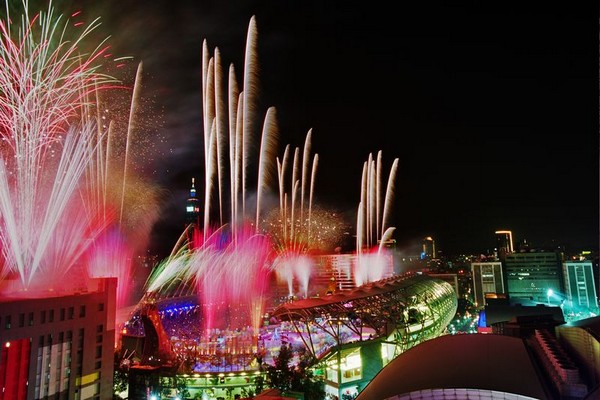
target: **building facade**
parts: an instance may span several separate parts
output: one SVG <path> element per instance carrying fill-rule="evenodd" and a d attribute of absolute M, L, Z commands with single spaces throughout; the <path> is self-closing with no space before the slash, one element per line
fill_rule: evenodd
<path fill-rule="evenodd" d="M 492 261 L 490 262 L 472 262 L 471 267 L 473 287 L 473 296 L 476 307 L 485 307 L 485 302 L 486 294 L 502 294 L 506 293 L 502 268 L 502 263 L 499 261 Z"/>
<path fill-rule="evenodd" d="M 521 253 L 514 253 L 506 255 L 505 265 L 508 293 L 510 298 L 531 300 L 540 303 L 551 305 L 558 305 L 561 301 L 556 296 L 552 296 L 553 293 L 564 293 L 561 264 L 558 253 L 552 252 L 525 252 Z"/>
<path fill-rule="evenodd" d="M 0 344 L 1 348 L 0 367 L 0 400 L 66 399 L 71 400 L 98 399 L 112 399 L 113 385 L 116 297 L 117 278 L 91 279 L 88 286 L 88 292 L 32 298 L 0 298 Z"/>
<path fill-rule="evenodd" d="M 429 236 L 423 239 L 422 246 L 422 251 L 421 258 L 424 259 L 436 259 L 437 256 L 436 251 L 435 242 L 433 238 Z"/>
<path fill-rule="evenodd" d="M 514 251 L 512 232 L 508 230 L 499 230 L 495 232 L 496 240 L 496 248 L 497 256 L 500 260 L 504 260 L 507 255 L 513 253 Z"/>
<path fill-rule="evenodd" d="M 596 310 L 598 307 L 598 294 L 594 277 L 592 261 L 584 260 L 582 261 L 566 261 L 562 263 L 563 269 L 564 282 L 567 305 L 575 310 L 579 309 Z"/>

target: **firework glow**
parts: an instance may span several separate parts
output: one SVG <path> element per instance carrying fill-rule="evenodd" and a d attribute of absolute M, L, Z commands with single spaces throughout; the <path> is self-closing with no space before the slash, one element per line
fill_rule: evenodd
<path fill-rule="evenodd" d="M 97 18 L 87 25 L 77 20 L 79 12 L 68 18 L 56 14 L 51 3 L 46 11 L 30 15 L 25 1 L 19 24 L 9 15 L 0 22 L 0 207 L 0 241 L 2 252 L 0 275 L 4 288 L 11 280 L 11 291 L 17 287 L 26 292 L 34 289 L 69 290 L 85 287 L 88 277 L 119 276 L 119 300 L 123 299 L 127 290 L 129 265 L 122 260 L 130 260 L 133 240 L 141 237 L 119 226 L 124 212 L 135 218 L 131 205 L 125 201 L 137 187 L 145 185 L 139 178 L 124 179 L 134 174 L 127 173 L 127 160 L 115 144 L 117 135 L 111 123 L 106 124 L 106 112 L 100 101 L 100 94 L 125 87 L 116 79 L 101 72 L 110 62 L 122 63 L 123 59 L 111 59 L 105 39 L 90 52 L 85 52 L 83 44 L 100 24 Z M 156 207 L 155 202 L 147 201 L 145 219 L 152 223 Z M 74 279 L 64 280 L 66 273 Z M 20 283 L 14 286 L 15 276 Z"/>

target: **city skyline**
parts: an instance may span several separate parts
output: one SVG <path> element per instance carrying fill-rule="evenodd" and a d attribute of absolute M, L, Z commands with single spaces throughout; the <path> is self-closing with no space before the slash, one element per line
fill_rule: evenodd
<path fill-rule="evenodd" d="M 495 230 L 512 229 L 516 244 L 520 238 L 542 248 L 561 244 L 572 250 L 598 248 L 598 165 L 595 52 L 592 22 L 581 4 L 564 9 L 550 4 L 542 9 L 529 5 L 499 7 L 484 4 L 428 7 L 404 4 L 397 13 L 390 13 L 382 3 L 379 9 L 362 9 L 358 3 L 328 4 L 309 2 L 268 5 L 247 1 L 227 5 L 155 2 L 142 8 L 131 1 L 103 3 L 97 10 L 83 10 L 90 15 L 97 13 L 113 36 L 113 52 L 134 57 L 130 65 L 145 63 L 141 96 L 149 99 L 147 115 L 157 121 L 157 154 L 148 170 L 165 190 L 162 219 L 155 227 L 152 244 L 167 252 L 182 230 L 185 203 L 192 178 L 202 176 L 201 47 L 205 38 L 210 48 L 219 47 L 225 65 L 233 63 L 240 75 L 248 23 L 252 14 L 257 18 L 261 115 L 270 106 L 276 107 L 280 130 L 280 157 L 284 146 L 302 147 L 307 130 L 313 129 L 313 152 L 320 155 L 315 187 L 315 201 L 346 215 L 355 215 L 359 200 L 360 174 L 368 155 L 382 150 L 384 169 L 388 170 L 395 158 L 399 159 L 392 224 L 400 248 L 408 248 L 430 235 L 444 254 L 493 251 Z"/>
<path fill-rule="evenodd" d="M 545 47 L 538 52 L 514 43 L 526 30 L 517 24 L 511 35 L 494 31 L 494 20 L 453 26 L 463 34 L 478 26 L 483 34 L 475 42 L 463 41 L 445 28 L 460 22 L 449 12 L 466 9 L 446 6 L 429 12 L 415 5 L 399 17 L 346 4 L 339 8 L 316 3 L 264 5 L 247 1 L 225 7 L 199 3 L 152 2 L 143 8 L 130 0 L 114 1 L 82 11 L 70 0 L 44 6 L 23 0 L 20 19 L 8 2 L 1 23 L 0 111 L 0 218 L 2 321 L 0 392 L 20 400 L 39 396 L 158 398 L 250 398 L 268 388 L 334 400 L 358 397 L 396 357 L 440 336 L 480 332 L 514 336 L 527 358 L 500 361 L 503 366 L 530 360 L 540 366 L 544 394 L 550 381 L 561 399 L 567 390 L 579 398 L 598 391 L 598 334 L 584 343 L 595 354 L 576 363 L 547 345 L 558 324 L 581 321 L 598 331 L 597 242 L 580 258 L 554 252 L 519 252 L 523 232 L 539 232 L 528 238 L 532 249 L 560 245 L 587 245 L 598 204 L 579 195 L 556 197 L 555 173 L 568 174 L 570 186 L 589 178 L 590 153 L 576 153 L 581 164 L 547 162 L 559 148 L 540 143 L 530 119 L 543 111 L 537 108 L 519 109 L 535 98 L 543 109 L 557 99 L 556 83 L 524 80 L 534 67 L 557 56 Z M 510 43 L 534 64 L 512 65 L 520 57 L 501 62 L 494 79 L 482 80 L 491 70 L 480 58 Z M 545 168 L 538 181 L 509 180 L 506 176 L 515 165 L 530 171 Z M 528 157 L 523 161 L 510 145 L 513 125 L 529 133 L 520 137 Z M 566 136 L 559 149 L 568 153 L 589 138 L 583 134 Z M 588 109 L 578 102 L 551 124 L 553 128 Z M 245 57 L 232 60 L 241 79 L 222 73 L 236 49 Z M 492 96 L 518 90 L 540 90 L 531 98 Z M 515 22 L 533 10 L 521 9 L 501 15 Z M 583 61 L 588 52 L 567 46 L 571 60 Z M 494 176 L 492 197 L 477 188 L 490 176 Z M 470 256 L 448 257 L 454 252 L 466 253 L 483 243 L 488 248 Z M 576 62 L 570 65 L 585 85 L 590 79 Z M 523 381 L 500 391 L 520 395 Z M 476 92 L 488 95 L 485 105 L 469 96 Z M 556 20 L 575 20 L 578 14 L 562 13 Z M 493 10 L 474 4 L 474 16 Z M 504 113 L 508 116 L 494 124 L 480 124 Z M 497 257 L 478 257 L 497 246 Z M 484 82 L 495 90 L 465 85 Z M 401 20 L 411 12 L 422 18 Z M 571 243 L 554 238 L 565 234 Z"/>

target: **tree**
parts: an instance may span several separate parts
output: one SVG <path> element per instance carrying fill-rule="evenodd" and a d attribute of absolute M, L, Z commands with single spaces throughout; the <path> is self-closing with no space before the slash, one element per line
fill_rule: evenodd
<path fill-rule="evenodd" d="M 270 386 L 281 390 L 283 394 L 290 391 L 303 392 L 305 400 L 319 400 L 325 397 L 324 385 L 321 381 L 314 379 L 313 372 L 309 369 L 314 363 L 316 359 L 304 349 L 297 351 L 299 361 L 297 365 L 292 364 L 294 353 L 291 346 L 283 344 L 279 353 L 274 359 L 275 365 L 266 366 L 267 380 Z"/>

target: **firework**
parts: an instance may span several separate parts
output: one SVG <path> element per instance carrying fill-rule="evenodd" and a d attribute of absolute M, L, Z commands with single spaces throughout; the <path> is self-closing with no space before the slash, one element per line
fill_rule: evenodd
<path fill-rule="evenodd" d="M 383 278 L 382 267 L 387 259 L 385 245 L 390 240 L 395 228 L 387 226 L 394 193 L 394 182 L 399 159 L 395 159 L 392 165 L 382 206 L 382 185 L 381 181 L 382 154 L 380 150 L 375 161 L 369 153 L 368 161 L 364 163 L 361 186 L 361 201 L 358 206 L 357 219 L 357 238 L 356 242 L 357 260 L 354 273 L 355 282 L 357 286 Z"/>
<path fill-rule="evenodd" d="M 123 265 L 122 256 L 133 250 L 131 243 L 141 237 L 132 229 L 120 229 L 144 220 L 151 224 L 156 207 L 153 202 L 135 200 L 146 207 L 143 220 L 135 211 L 132 200 L 126 201 L 135 188 L 150 187 L 127 172 L 127 157 L 122 161 L 112 123 L 107 123 L 105 110 L 101 105 L 99 93 L 121 86 L 116 79 L 100 72 L 104 62 L 110 61 L 106 41 L 102 41 L 90 52 L 83 51 L 84 43 L 99 24 L 98 19 L 87 25 L 56 15 L 50 3 L 46 11 L 31 16 L 24 1 L 24 13 L 18 24 L 13 24 L 10 14 L 0 24 L 0 242 L 2 252 L 0 278 L 17 275 L 23 289 L 29 290 L 39 286 L 55 290 L 66 290 L 84 286 L 88 276 L 120 276 L 120 293 L 126 288 L 128 266 Z M 116 181 L 120 182 L 118 194 L 115 189 Z M 67 272 L 72 279 L 63 279 Z"/>

